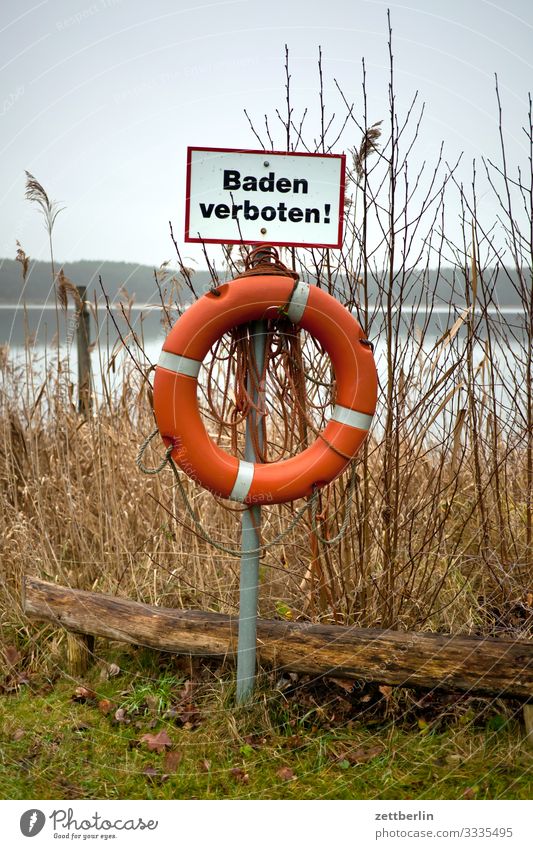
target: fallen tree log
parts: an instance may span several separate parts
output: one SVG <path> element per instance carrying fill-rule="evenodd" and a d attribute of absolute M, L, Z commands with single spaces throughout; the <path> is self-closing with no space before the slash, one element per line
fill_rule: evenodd
<path fill-rule="evenodd" d="M 359 629 L 354 627 L 259 619 L 257 626 L 258 655 L 262 664 L 299 672 L 378 682 L 382 684 L 436 688 L 526 698 L 533 697 L 533 643 L 526 641 L 371 629 Z M 24 610 L 31 617 L 52 622 L 75 632 L 146 646 L 175 653 L 205 656 L 230 656 L 235 655 L 237 643 L 237 619 L 226 615 L 195 610 L 189 611 L 155 607 L 114 596 L 68 588 L 31 577 L 25 579 Z"/>

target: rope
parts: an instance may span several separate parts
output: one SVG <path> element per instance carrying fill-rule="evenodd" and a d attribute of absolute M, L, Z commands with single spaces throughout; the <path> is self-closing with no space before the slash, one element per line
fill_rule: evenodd
<path fill-rule="evenodd" d="M 278 312 L 281 318 L 288 318 L 289 309 L 291 305 L 292 299 L 295 293 L 299 280 L 297 275 L 294 280 L 293 288 L 285 304 L 279 307 Z"/>
<path fill-rule="evenodd" d="M 160 431 L 156 428 L 151 434 L 144 439 L 139 448 L 136 460 L 136 464 L 140 470 L 142 472 L 147 475 L 157 475 L 162 471 L 169 460 L 174 447 L 171 443 L 167 448 L 164 457 L 161 462 L 157 467 L 151 468 L 145 466 L 142 459 L 147 447 L 159 432 Z"/>
<path fill-rule="evenodd" d="M 203 539 L 216 549 L 229 555 L 240 557 L 243 552 L 239 549 L 231 548 L 215 540 L 204 528 L 191 504 L 178 472 L 176 465 L 170 456 L 174 446 L 170 445 L 165 452 L 165 456 L 157 468 L 147 468 L 142 461 L 143 454 L 150 443 L 159 432 L 157 428 L 142 441 L 135 463 L 144 474 L 153 475 L 162 471 L 168 463 L 172 470 L 179 491 L 187 512 L 192 520 L 199 535 Z M 317 489 L 296 513 L 287 527 L 271 541 L 247 552 L 247 554 L 260 554 L 281 543 L 296 526 L 310 506 L 316 516 L 316 504 L 320 493 Z"/>
<path fill-rule="evenodd" d="M 216 549 L 226 554 L 238 557 L 242 556 L 242 550 L 231 548 L 213 539 L 198 519 L 195 512 L 192 507 L 179 475 L 174 461 L 170 457 L 170 464 L 176 480 L 177 485 L 185 505 L 186 509 L 194 523 L 199 534 L 202 538 Z M 313 508 L 318 498 L 318 490 L 312 494 L 312 495 L 297 512 L 287 527 L 271 541 L 247 552 L 247 554 L 260 554 L 264 553 L 273 547 L 281 543 L 292 531 L 299 522 L 309 507 Z"/>
<path fill-rule="evenodd" d="M 312 531 L 320 542 L 325 545 L 330 546 L 339 542 L 344 535 L 347 529 L 351 512 L 357 477 L 355 470 L 356 467 L 354 462 L 348 490 L 348 495 L 342 524 L 336 536 L 330 539 L 323 537 L 318 530 L 317 517 L 317 502 L 311 503 L 312 527 Z"/>
<path fill-rule="evenodd" d="M 279 252 L 273 246 L 267 245 L 259 245 L 252 249 L 245 260 L 245 267 L 244 271 L 237 275 L 235 279 L 243 277 L 262 275 L 280 275 L 289 276 L 298 281 L 299 276 L 297 272 L 290 269 L 282 262 L 279 256 Z"/>

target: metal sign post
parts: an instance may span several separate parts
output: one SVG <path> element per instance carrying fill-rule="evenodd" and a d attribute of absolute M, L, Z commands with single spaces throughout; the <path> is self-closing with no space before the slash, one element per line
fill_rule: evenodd
<path fill-rule="evenodd" d="M 259 531 L 261 520 L 261 507 L 256 504 L 245 509 L 242 516 L 241 534 L 240 587 L 239 620 L 237 664 L 237 702 L 242 703 L 251 696 L 254 685 L 256 666 L 256 633 L 260 554 L 258 550 L 260 545 Z M 259 398 L 257 383 L 250 374 L 248 380 L 248 390 L 253 406 L 247 418 L 245 436 L 245 461 L 258 462 L 260 458 L 256 454 L 253 436 L 255 430 L 258 448 L 263 450 L 262 431 L 258 426 L 259 418 L 257 409 Z M 254 357 L 258 378 L 262 375 L 264 365 L 267 327 L 267 321 L 256 321 L 249 327 L 253 344 Z"/>

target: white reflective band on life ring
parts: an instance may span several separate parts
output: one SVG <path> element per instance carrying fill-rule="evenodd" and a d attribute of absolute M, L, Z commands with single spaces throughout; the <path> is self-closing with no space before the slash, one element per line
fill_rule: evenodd
<path fill-rule="evenodd" d="M 310 289 L 309 284 L 302 281 L 299 281 L 291 296 L 287 312 L 287 316 L 291 322 L 297 324 L 301 319 L 304 313 L 307 303 Z"/>
<path fill-rule="evenodd" d="M 251 486 L 254 474 L 254 463 L 246 461 L 240 460 L 237 477 L 234 485 L 229 497 L 232 500 L 243 502 L 246 497 L 247 496 Z"/>
<path fill-rule="evenodd" d="M 196 378 L 198 376 L 201 365 L 201 361 L 170 353 L 172 352 L 162 351 L 158 362 L 158 366 L 180 374 Z"/>
<path fill-rule="evenodd" d="M 371 425 L 373 417 L 372 415 L 365 414 L 340 405 L 336 405 L 333 412 L 332 419 L 340 423 L 363 430 L 368 430 Z"/>

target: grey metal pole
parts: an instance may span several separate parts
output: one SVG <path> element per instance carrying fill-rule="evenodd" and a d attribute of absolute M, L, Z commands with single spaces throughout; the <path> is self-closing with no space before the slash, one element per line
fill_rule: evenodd
<path fill-rule="evenodd" d="M 261 509 L 258 504 L 248 508 L 243 512 L 241 530 L 240 591 L 237 666 L 237 702 L 242 703 L 250 697 L 253 691 L 256 668 L 256 630 L 260 556 L 258 552 L 251 553 L 258 548 L 260 542 L 257 530 L 260 526 L 261 516 Z M 256 321 L 251 324 L 250 330 L 258 373 L 260 377 L 264 366 L 267 328 L 267 321 Z M 253 430 L 256 430 L 259 448 L 263 449 L 261 432 L 258 426 L 258 415 L 256 409 L 252 409 L 247 419 L 245 435 L 245 460 L 255 462 L 259 459 L 256 454 L 252 437 Z M 250 375 L 248 383 L 248 389 L 253 402 L 257 406 L 259 396 L 257 388 Z"/>

